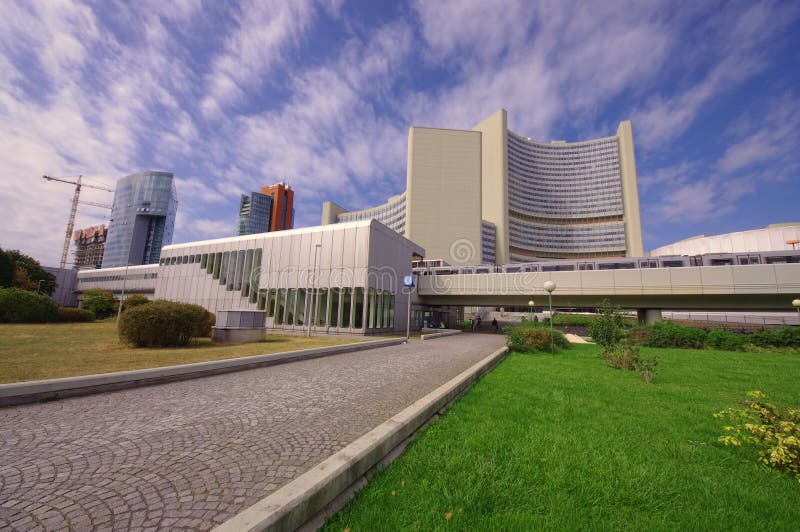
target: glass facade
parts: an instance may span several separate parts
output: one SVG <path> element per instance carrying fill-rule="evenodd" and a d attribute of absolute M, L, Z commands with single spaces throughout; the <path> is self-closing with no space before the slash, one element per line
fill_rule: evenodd
<path fill-rule="evenodd" d="M 582 256 L 625 255 L 626 247 L 618 138 L 612 137 L 577 143 L 543 143 L 524 138 L 508 130 L 508 171 L 509 247 L 512 261 L 523 261 L 535 258 L 566 258 Z"/>
<path fill-rule="evenodd" d="M 172 172 L 142 172 L 121 178 L 117 183 L 102 265 L 105 268 L 158 263 L 162 247 L 171 243 L 177 210 L 177 196 Z"/>
<path fill-rule="evenodd" d="M 380 222 L 400 234 L 405 234 L 406 216 L 406 198 L 404 194 L 392 198 L 385 204 L 372 208 L 362 210 L 343 213 L 337 216 L 337 222 L 347 222 L 363 220 L 374 219 Z"/>
<path fill-rule="evenodd" d="M 237 231 L 237 236 L 268 232 L 272 215 L 273 204 L 273 200 L 271 196 L 255 192 L 248 194 L 241 194 Z"/>

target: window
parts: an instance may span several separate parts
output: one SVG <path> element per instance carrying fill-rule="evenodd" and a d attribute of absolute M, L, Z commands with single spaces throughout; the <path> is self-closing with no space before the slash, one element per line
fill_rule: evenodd
<path fill-rule="evenodd" d="M 331 288 L 330 293 L 330 317 L 329 321 L 330 325 L 334 327 L 338 327 L 339 323 L 339 288 Z"/>
<path fill-rule="evenodd" d="M 256 248 L 254 254 L 252 264 L 248 260 L 249 268 L 249 272 L 246 277 L 249 284 L 250 296 L 250 303 L 254 302 L 254 293 L 259 290 L 260 278 L 260 267 L 262 255 L 262 248 Z"/>
<path fill-rule="evenodd" d="M 306 297 L 307 293 L 306 289 L 298 289 L 296 299 L 296 325 L 304 325 L 308 322 L 311 311 L 310 305 L 306 303 L 311 299 Z"/>
<path fill-rule="evenodd" d="M 295 312 L 296 300 L 296 289 L 288 289 L 287 294 L 285 316 L 285 323 L 288 325 L 294 325 L 296 316 Z"/>
<path fill-rule="evenodd" d="M 340 327 L 345 328 L 350 328 L 351 323 L 352 305 L 351 306 L 352 288 L 341 288 L 341 322 Z"/>
<path fill-rule="evenodd" d="M 224 252 L 222 255 L 222 260 L 220 268 L 219 285 L 226 285 L 228 277 L 228 265 L 230 261 L 230 252 Z"/>
<path fill-rule="evenodd" d="M 222 255 L 221 251 L 215 254 L 213 263 L 213 279 L 219 279 L 221 265 Z M 212 268 L 212 261 L 209 261 L 209 268 Z"/>
<path fill-rule="evenodd" d="M 390 328 L 390 301 L 393 297 L 391 293 L 386 290 L 383 294 L 383 321 L 382 328 Z"/>
<path fill-rule="evenodd" d="M 325 326 L 327 322 L 327 314 L 328 292 L 328 288 L 320 288 L 317 293 L 315 315 L 315 324 L 318 326 Z"/>
<path fill-rule="evenodd" d="M 246 254 L 246 250 L 240 250 L 237 255 L 238 255 L 234 272 L 235 272 L 235 276 L 233 279 L 229 279 L 229 289 L 239 291 L 242 289 L 242 279 Z M 231 286 L 231 281 L 233 283 Z"/>
<path fill-rule="evenodd" d="M 265 310 L 266 306 L 266 295 L 267 289 L 262 289 L 258 290 L 254 288 L 251 294 L 251 298 L 252 300 L 252 295 L 257 293 L 257 309 L 261 311 Z"/>
<path fill-rule="evenodd" d="M 364 328 L 364 288 L 359 287 L 353 289 L 353 328 L 358 329 Z"/>
<path fill-rule="evenodd" d="M 270 289 L 268 293 L 268 298 L 267 307 L 268 317 L 275 317 L 276 293 L 276 289 Z"/>
<path fill-rule="evenodd" d="M 277 292 L 276 308 L 275 317 L 275 323 L 279 325 L 283 324 L 284 320 L 285 308 L 285 303 L 286 289 L 278 289 Z"/>
<path fill-rule="evenodd" d="M 390 328 L 394 328 L 395 324 L 395 296 L 393 293 L 389 299 L 389 319 L 390 317 L 389 326 Z"/>
<path fill-rule="evenodd" d="M 203 269 L 207 268 L 208 264 L 208 254 L 202 254 L 201 262 L 200 265 L 201 269 Z"/>

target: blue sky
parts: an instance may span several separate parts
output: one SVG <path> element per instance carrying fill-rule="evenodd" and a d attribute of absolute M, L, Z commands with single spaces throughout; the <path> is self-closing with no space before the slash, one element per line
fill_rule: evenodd
<path fill-rule="evenodd" d="M 633 120 L 645 243 L 647 250 L 688 236 L 733 231 L 800 219 L 800 2 L 551 1 L 521 2 L 462 0 L 398 3 L 294 0 L 290 2 L 150 1 L 0 0 L 0 175 L 3 183 L 0 204 L 6 222 L 0 247 L 23 250 L 49 265 L 58 261 L 72 194 L 70 186 L 44 182 L 40 175 L 83 176 L 90 182 L 112 184 L 123 175 L 147 169 L 171 171 L 176 175 L 180 205 L 174 242 L 234 235 L 239 193 L 284 180 L 296 190 L 297 227 L 319 224 L 322 201 L 329 199 L 353 209 L 375 205 L 405 189 L 407 130 L 410 124 L 467 129 L 499 108 L 507 108 L 512 131 L 541 140 L 578 140 L 614 134 L 619 120 Z M 77 227 L 106 221 L 106 210 L 81 205 Z M 111 194 L 85 189 L 83 199 L 111 203 Z"/>

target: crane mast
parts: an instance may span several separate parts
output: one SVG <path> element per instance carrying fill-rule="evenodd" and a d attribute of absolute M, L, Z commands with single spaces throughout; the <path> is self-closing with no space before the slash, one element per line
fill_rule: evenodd
<path fill-rule="evenodd" d="M 69 184 L 74 184 L 75 188 L 70 213 L 67 224 L 63 249 L 59 266 L 62 270 L 65 268 L 67 260 L 70 242 L 74 226 L 75 218 L 77 211 L 78 203 L 81 203 L 79 199 L 82 186 L 113 192 L 110 188 L 92 185 L 82 184 L 82 175 L 79 175 L 76 181 L 75 181 L 43 175 L 43 179 L 50 181 L 57 181 Z M 92 202 L 82 202 L 87 204 L 109 208 L 107 205 L 91 203 Z"/>

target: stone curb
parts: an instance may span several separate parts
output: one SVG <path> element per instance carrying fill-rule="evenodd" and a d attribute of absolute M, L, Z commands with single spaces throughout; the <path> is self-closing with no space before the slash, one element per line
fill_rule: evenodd
<path fill-rule="evenodd" d="M 261 355 L 243 357 L 214 361 L 119 372 L 6 384 L 0 385 L 0 406 L 18 405 L 42 400 L 53 399 L 84 395 L 201 377 L 338 354 L 402 344 L 406 339 L 387 339 Z"/>
<path fill-rule="evenodd" d="M 214 532 L 267 531 L 292 531 L 303 525 L 318 514 L 329 503 L 359 480 L 432 417 L 442 411 L 467 390 L 482 376 L 490 371 L 507 355 L 508 347 L 503 347 L 493 353 L 336 453 L 313 468 L 214 529 Z"/>
<path fill-rule="evenodd" d="M 462 331 L 458 330 L 449 330 L 435 333 L 424 334 L 420 336 L 420 340 L 429 340 L 452 335 L 461 334 Z"/>

